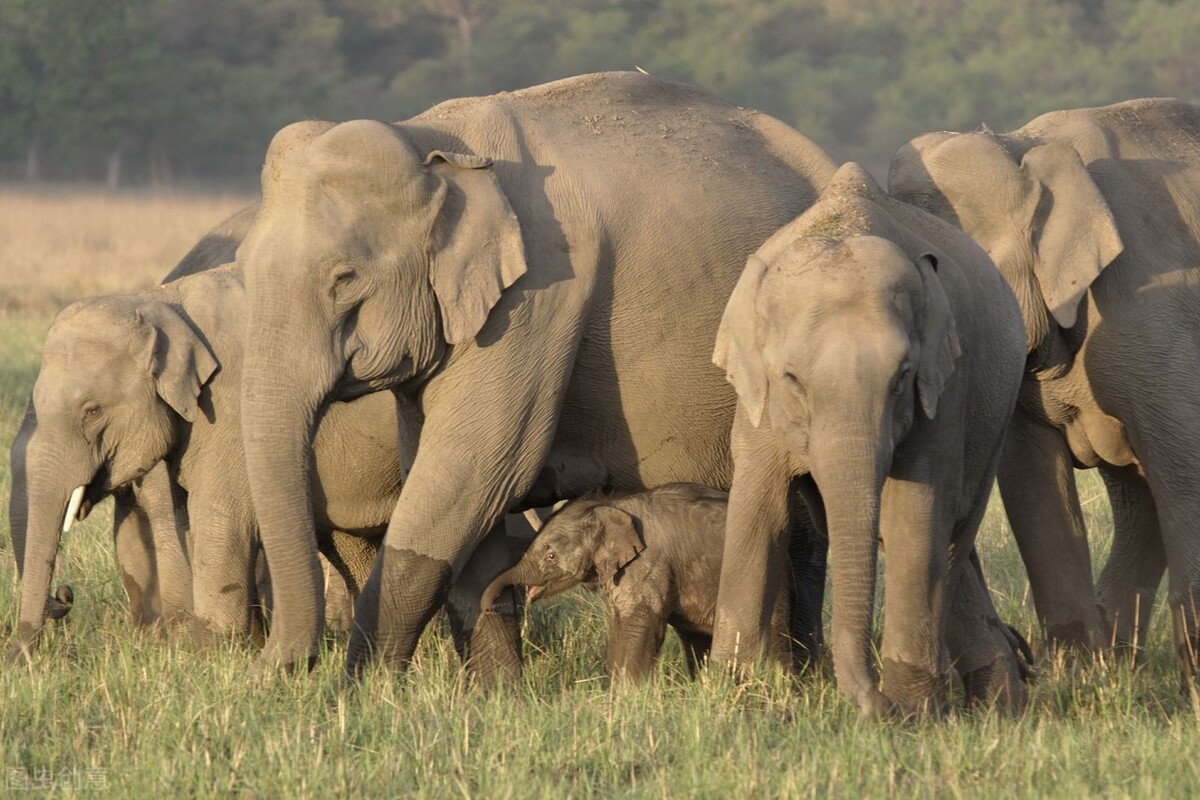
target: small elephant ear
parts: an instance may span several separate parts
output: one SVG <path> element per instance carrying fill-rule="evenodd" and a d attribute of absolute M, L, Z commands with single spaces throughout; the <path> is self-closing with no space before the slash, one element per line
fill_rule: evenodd
<path fill-rule="evenodd" d="M 956 362 L 961 353 L 955 318 L 940 279 L 937 274 L 937 259 L 931 252 L 920 256 L 916 261 L 924 292 L 925 304 L 920 321 L 921 354 L 917 368 L 917 390 L 925 416 L 932 420 L 936 415 L 938 400 L 955 368 Z"/>
<path fill-rule="evenodd" d="M 444 335 L 448 343 L 457 344 L 472 340 L 478 333 L 504 290 L 518 280 L 527 270 L 520 225 L 494 172 L 490 158 L 434 150 L 424 162 L 441 184 L 441 203 L 434 225 L 430 256 L 431 268 L 430 280 L 441 309 Z"/>
<path fill-rule="evenodd" d="M 600 506 L 594 508 L 592 512 L 600 524 L 601 530 L 600 541 L 593 559 L 600 582 L 606 584 L 612 581 L 618 571 L 635 559 L 644 548 L 644 544 L 636 529 L 633 517 L 626 512 L 611 506 Z"/>
<path fill-rule="evenodd" d="M 760 424 L 767 394 L 767 380 L 758 333 L 758 315 L 754 305 L 767 267 L 766 263 L 755 255 L 751 255 L 726 305 L 716 336 L 712 363 L 726 371 L 726 379 L 733 386 L 752 425 L 757 428 Z"/>
<path fill-rule="evenodd" d="M 1123 251 L 1123 244 L 1108 204 L 1074 148 L 1065 144 L 1058 143 L 1033 147 L 1023 158 L 1020 169 L 1044 188 L 1033 227 L 1035 259 L 1034 268 L 1047 308 L 1061 327 L 1070 328 L 1075 324 L 1079 304 L 1101 271 Z"/>
<path fill-rule="evenodd" d="M 189 325 L 167 304 L 157 301 L 153 301 L 140 307 L 136 312 L 139 323 L 147 330 L 147 361 L 158 395 L 174 410 L 188 422 L 194 422 L 198 414 L 197 400 L 203 386 L 207 383 L 219 366 L 214 354 Z"/>

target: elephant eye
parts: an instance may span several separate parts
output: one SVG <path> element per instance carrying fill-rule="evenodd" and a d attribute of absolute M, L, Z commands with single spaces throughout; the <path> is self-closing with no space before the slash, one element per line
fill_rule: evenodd
<path fill-rule="evenodd" d="M 545 556 L 546 560 L 552 562 L 556 561 L 557 557 L 556 553 L 553 551 L 548 551 Z"/>
<path fill-rule="evenodd" d="M 83 406 L 82 413 L 83 418 L 86 422 L 94 419 L 99 415 L 101 410 L 99 405 L 95 403 L 88 403 Z"/>
<path fill-rule="evenodd" d="M 340 307 L 344 310 L 353 300 L 353 294 L 351 290 L 358 276 L 357 271 L 354 267 L 348 264 L 341 264 L 332 271 L 329 292 L 331 299 L 336 307 Z"/>

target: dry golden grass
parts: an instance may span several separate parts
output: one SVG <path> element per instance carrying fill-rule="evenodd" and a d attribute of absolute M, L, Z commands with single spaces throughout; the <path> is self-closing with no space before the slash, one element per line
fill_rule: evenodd
<path fill-rule="evenodd" d="M 109 193 L 98 190 L 40 190 L 0 187 L 0 313 L 49 314 L 79 298 L 141 289 L 156 284 L 207 230 L 235 211 L 252 201 L 252 197 L 230 194 L 207 195 L 166 192 Z"/>

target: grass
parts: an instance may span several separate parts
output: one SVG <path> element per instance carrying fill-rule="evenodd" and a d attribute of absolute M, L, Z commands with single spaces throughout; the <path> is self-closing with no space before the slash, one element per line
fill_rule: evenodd
<path fill-rule="evenodd" d="M 1199 717 L 1180 697 L 1161 607 L 1150 635 L 1147 664 L 1139 670 L 1056 658 L 1043 662 L 1028 712 L 1018 717 L 959 711 L 943 722 L 905 726 L 861 722 L 824 672 L 798 682 L 770 673 L 736 685 L 716 674 L 688 682 L 676 641 L 671 637 L 656 681 L 612 691 L 603 677 L 605 617 L 594 597 L 575 593 L 533 608 L 527 622 L 527 671 L 521 686 L 505 695 L 465 690 L 458 662 L 440 621 L 424 637 L 413 668 L 403 677 L 373 671 L 355 692 L 340 688 L 344 643 L 331 637 L 316 673 L 250 686 L 245 677 L 254 653 L 236 646 L 200 653 L 187 641 L 132 630 L 114 565 L 110 539 L 111 511 L 105 503 L 66 537 L 58 574 L 77 588 L 76 607 L 65 622 L 52 625 L 31 667 L 0 669 L 0 794 L 36 784 L 57 794 L 308 796 L 665 797 L 785 796 L 789 797 L 1194 796 L 1200 788 L 1200 763 L 1194 757 Z M 210 226 L 242 203 L 242 198 L 0 193 L 0 447 L 6 454 L 36 372 L 41 341 L 55 307 L 83 294 L 151 285 Z M 1035 641 L 1035 621 L 1016 549 L 996 500 L 981 534 L 981 549 L 1001 614 Z M 0 635 L 15 625 L 18 592 L 5 513 L 0 513 Z M 1080 477 L 1098 564 L 1103 563 L 1111 522 L 1100 481 L 1085 473 Z M 10 477 L 7 456 L 0 456 L 0 512 L 6 512 Z"/>

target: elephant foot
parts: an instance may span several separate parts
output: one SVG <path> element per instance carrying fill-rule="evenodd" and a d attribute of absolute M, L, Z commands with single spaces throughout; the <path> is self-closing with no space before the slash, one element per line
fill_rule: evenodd
<path fill-rule="evenodd" d="M 942 674 L 924 667 L 884 657 L 882 675 L 882 692 L 891 700 L 896 711 L 905 718 L 918 718 L 927 716 L 942 717 L 948 710 L 948 682 Z"/>
<path fill-rule="evenodd" d="M 32 654 L 36 649 L 40 639 L 40 630 L 21 622 L 5 656 L 5 666 L 24 666 L 32 664 Z"/>
<path fill-rule="evenodd" d="M 1045 623 L 1044 633 L 1048 646 L 1054 649 L 1075 653 L 1095 653 L 1108 643 L 1103 642 L 1099 631 L 1082 621 L 1070 621 L 1059 623 Z"/>
<path fill-rule="evenodd" d="M 450 584 L 452 571 L 449 563 L 408 550 L 385 546 L 380 551 L 371 573 L 358 598 L 344 670 L 350 680 L 357 680 L 374 659 L 379 658 L 390 670 L 401 671 L 406 669 L 411 660 L 420 634 L 444 600 Z"/>
<path fill-rule="evenodd" d="M 998 708 L 1011 712 L 1021 712 L 1028 703 L 1028 693 L 1016 658 L 1008 654 L 999 656 L 992 662 L 976 669 L 961 674 L 962 681 L 968 706 L 980 705 Z"/>
<path fill-rule="evenodd" d="M 901 716 L 900 711 L 890 699 L 873 686 L 853 693 L 852 697 L 859 707 L 861 719 L 876 721 L 894 720 Z"/>

